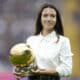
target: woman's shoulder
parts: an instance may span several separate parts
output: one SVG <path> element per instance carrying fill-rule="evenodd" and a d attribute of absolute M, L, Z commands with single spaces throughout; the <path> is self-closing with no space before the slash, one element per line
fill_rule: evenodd
<path fill-rule="evenodd" d="M 37 37 L 37 35 L 32 35 L 28 37 L 27 37 L 26 41 L 35 41 Z"/>
<path fill-rule="evenodd" d="M 68 37 L 60 35 L 60 41 L 65 42 L 69 42 L 70 40 Z"/>

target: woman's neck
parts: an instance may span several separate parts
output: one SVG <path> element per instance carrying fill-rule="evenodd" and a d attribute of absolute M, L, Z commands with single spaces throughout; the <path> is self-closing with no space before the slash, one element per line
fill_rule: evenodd
<path fill-rule="evenodd" d="M 43 30 L 41 31 L 43 32 L 41 32 L 43 36 L 45 36 L 52 32 L 52 29 L 51 31 Z"/>

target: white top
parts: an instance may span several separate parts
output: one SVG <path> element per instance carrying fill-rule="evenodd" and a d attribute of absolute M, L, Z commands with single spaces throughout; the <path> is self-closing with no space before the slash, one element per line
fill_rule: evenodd
<path fill-rule="evenodd" d="M 44 36 L 40 33 L 41 34 L 37 35 L 32 36 L 27 39 L 27 44 L 31 46 L 33 49 L 35 53 L 36 62 L 38 67 L 41 69 L 56 69 L 56 70 L 59 74 L 61 76 L 67 76 L 71 75 L 72 71 L 72 56 L 70 44 L 69 39 L 65 37 L 60 35 L 59 41 L 56 43 L 57 39 L 56 32 L 54 31 L 50 33 L 46 36 Z"/>

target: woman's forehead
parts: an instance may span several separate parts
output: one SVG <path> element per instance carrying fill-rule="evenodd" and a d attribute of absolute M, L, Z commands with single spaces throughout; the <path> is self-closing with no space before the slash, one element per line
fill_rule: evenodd
<path fill-rule="evenodd" d="M 49 13 L 56 14 L 56 10 L 52 8 L 46 7 L 48 8 L 45 8 L 43 9 L 42 14 Z"/>

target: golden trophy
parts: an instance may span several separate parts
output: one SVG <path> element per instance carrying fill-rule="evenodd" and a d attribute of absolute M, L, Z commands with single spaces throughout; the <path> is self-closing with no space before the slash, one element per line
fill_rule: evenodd
<path fill-rule="evenodd" d="M 36 69 L 36 66 L 34 64 L 34 58 L 35 58 L 33 49 L 28 45 L 24 43 L 20 43 L 15 45 L 10 49 L 10 52 L 9 59 L 11 63 L 15 68 L 16 66 L 15 71 L 15 73 L 13 74 L 18 73 L 17 76 L 25 77 L 26 76 L 32 74 L 31 71 L 32 68 Z M 20 80 L 20 77 L 17 77 L 16 80 Z M 19 75 L 18 76 L 18 74 L 19 74 Z"/>

